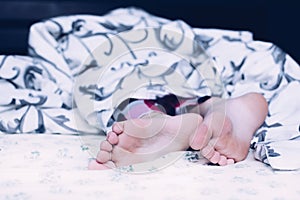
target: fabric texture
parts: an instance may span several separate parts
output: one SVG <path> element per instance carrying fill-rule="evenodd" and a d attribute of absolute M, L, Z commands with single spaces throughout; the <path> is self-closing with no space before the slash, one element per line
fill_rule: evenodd
<path fill-rule="evenodd" d="M 217 96 L 231 98 L 250 92 L 257 92 L 264 95 L 269 105 L 269 112 L 264 124 L 256 133 L 252 143 L 256 158 L 270 165 L 275 169 L 300 169 L 300 162 L 297 158 L 300 152 L 299 128 L 300 110 L 300 72 L 299 65 L 275 44 L 253 40 L 252 33 L 245 31 L 237 31 L 193 28 L 181 21 L 172 21 L 154 16 L 135 8 L 126 8 L 113 11 L 104 16 L 79 15 L 56 17 L 32 25 L 29 34 L 29 56 L 0 56 L 0 85 L 3 96 L 0 100 L 0 131 L 4 133 L 59 133 L 63 134 L 98 133 L 109 130 L 113 122 L 112 117 L 114 110 L 128 98 L 147 99 L 157 99 L 169 94 L 194 99 L 207 96 Z"/>
<path fill-rule="evenodd" d="M 196 161 L 190 160 L 190 152 L 181 152 L 163 157 L 158 160 L 168 165 L 158 166 L 159 161 L 148 163 L 148 167 L 143 166 L 143 172 L 141 166 L 133 165 L 129 168 L 117 170 L 93 171 L 87 169 L 87 164 L 92 157 L 88 152 L 92 150 L 88 147 L 96 147 L 106 137 L 99 135 L 95 136 L 87 135 L 86 141 L 94 142 L 96 144 L 82 143 L 82 137 L 70 135 L 24 134 L 11 135 L 3 133 L 0 137 L 0 168 L 1 172 L 0 177 L 0 199 L 10 200 L 21 199 L 31 200 L 44 199 L 69 199 L 80 200 L 84 199 L 95 200 L 103 199 L 116 200 L 138 200 L 142 199 L 150 200 L 157 199 L 161 200 L 182 199 L 198 200 L 203 199 L 221 199 L 226 200 L 241 199 L 245 200 L 264 199 L 297 200 L 300 196 L 300 189 L 298 185 L 300 176 L 300 170 L 286 172 L 276 171 L 253 158 L 253 154 L 249 154 L 247 159 L 234 165 L 222 166 L 214 166 L 203 164 L 203 157 Z"/>

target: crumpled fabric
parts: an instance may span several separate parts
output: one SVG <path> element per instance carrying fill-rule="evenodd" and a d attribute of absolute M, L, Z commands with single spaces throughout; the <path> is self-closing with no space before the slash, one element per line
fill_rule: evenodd
<path fill-rule="evenodd" d="M 300 96 L 300 73 L 299 66 L 288 54 L 272 43 L 253 40 L 252 32 L 194 28 L 180 20 L 172 21 L 154 16 L 142 10 L 134 8 L 115 9 L 104 16 L 78 15 L 54 17 L 32 25 L 29 34 L 29 56 L 0 56 L 0 89 L 2 93 L 0 100 L 0 131 L 4 133 L 53 133 L 68 134 L 89 133 L 98 134 L 110 130 L 112 110 L 129 97 L 151 99 L 171 93 L 179 96 L 191 98 L 208 95 L 229 98 L 236 97 L 249 92 L 257 92 L 264 95 L 269 105 L 269 112 L 264 124 L 255 134 L 251 146 L 255 151 L 256 158 L 276 169 L 292 170 L 300 168 L 299 154 Z"/>

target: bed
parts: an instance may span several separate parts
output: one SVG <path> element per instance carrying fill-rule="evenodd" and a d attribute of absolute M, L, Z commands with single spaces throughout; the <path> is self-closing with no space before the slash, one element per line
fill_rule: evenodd
<path fill-rule="evenodd" d="M 300 194 L 299 185 L 300 171 L 276 171 L 262 163 L 255 160 L 251 152 L 246 160 L 236 164 L 224 167 L 207 165 L 203 160 L 193 162 L 183 159 L 177 154 L 168 165 L 161 168 L 146 168 L 142 171 L 135 172 L 126 170 L 88 171 L 87 164 L 92 157 L 86 144 L 82 143 L 81 138 L 77 136 L 55 135 L 44 135 L 20 134 L 18 135 L 1 135 L 0 145 L 1 165 L 0 195 L 1 199 L 73 199 L 203 199 L 298 199 Z M 102 138 L 98 135 L 97 140 Z"/>
<path fill-rule="evenodd" d="M 299 122 L 299 95 L 292 91 L 299 91 L 299 66 L 291 57 L 272 44 L 253 40 L 252 34 L 248 31 L 236 31 L 216 29 L 192 29 L 201 37 L 199 41 L 220 67 L 222 63 L 235 65 L 244 61 L 239 58 L 234 63 L 218 50 L 224 45 L 235 44 L 228 47 L 237 52 L 241 46 L 246 46 L 251 51 L 255 50 L 255 55 L 265 59 L 265 70 L 269 70 L 268 66 L 272 63 L 284 67 L 284 74 L 278 86 L 277 72 L 268 78 L 269 82 L 263 82 L 266 77 L 257 76 L 257 67 L 254 62 L 247 64 L 256 67 L 255 73 L 246 70 L 241 73 L 227 78 L 238 84 L 226 83 L 226 94 L 235 97 L 250 90 L 257 91 L 257 85 L 263 85 L 262 89 L 270 104 L 270 115 L 264 126 L 257 132 L 247 159 L 236 164 L 223 167 L 211 165 L 196 152 L 177 152 L 166 155 L 152 162 L 128 166 L 106 171 L 87 171 L 87 165 L 95 157 L 100 141 L 106 137 L 102 134 L 94 134 L 96 129 L 91 127 L 95 121 L 91 120 L 87 122 L 74 116 L 86 117 L 94 110 L 86 107 L 70 112 L 72 104 L 67 97 L 72 89 L 72 78 L 65 78 L 65 75 L 81 76 L 82 72 L 75 67 L 80 65 L 82 55 L 75 54 L 66 47 L 74 48 L 71 36 L 65 40 L 66 33 L 81 37 L 89 33 L 92 23 L 82 29 L 82 18 L 88 22 L 102 20 L 106 21 L 106 17 L 100 19 L 96 16 L 82 15 L 72 15 L 65 17 L 57 17 L 35 23 L 29 30 L 29 53 L 21 56 L 1 56 L 2 63 L 1 74 L 1 89 L 10 94 L 1 100 L 1 133 L 0 137 L 1 199 L 38 199 L 47 197 L 47 199 L 83 198 L 94 199 L 154 199 L 202 199 L 251 199 L 255 198 L 278 199 L 296 199 L 300 198 L 299 181 Z M 122 14 L 125 19 L 130 12 L 134 18 L 143 16 L 151 22 L 168 23 L 168 19 L 152 16 L 142 10 L 130 7 L 118 9 L 108 14 L 112 23 L 101 23 L 102 28 L 113 30 L 129 28 L 125 25 L 117 26 L 113 23 L 121 24 L 111 20 Z M 20 75 L 28 81 L 23 84 L 24 88 L 30 89 L 29 93 L 24 92 L 21 97 L 11 85 L 18 85 Z M 294 101 L 289 103 L 291 109 L 285 108 L 289 114 L 277 116 L 282 110 L 278 109 L 278 105 L 286 105 L 285 97 L 292 94 Z M 41 76 L 40 68 L 49 70 L 50 75 L 56 78 L 56 84 L 40 81 L 44 79 L 51 80 L 51 76 Z M 10 109 L 17 101 L 21 106 L 12 113 Z M 289 133 L 278 139 L 278 132 L 283 130 Z M 246 84 L 237 81 L 239 77 L 242 73 Z M 46 90 L 48 99 L 41 98 Z M 57 91 L 59 87 L 59 92 L 54 95 L 48 91 Z M 276 95 L 272 89 L 276 85 Z M 50 68 L 58 65 L 62 68 Z M 103 115 L 104 121 L 109 119 Z"/>

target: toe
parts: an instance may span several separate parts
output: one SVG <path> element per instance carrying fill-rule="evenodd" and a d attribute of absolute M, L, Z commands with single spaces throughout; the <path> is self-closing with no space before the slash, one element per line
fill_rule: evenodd
<path fill-rule="evenodd" d="M 123 131 L 124 127 L 124 123 L 120 122 L 115 123 L 112 127 L 113 132 L 115 132 L 117 134 L 121 134 Z"/>
<path fill-rule="evenodd" d="M 200 150 L 205 146 L 206 146 L 210 138 L 211 134 L 209 134 L 207 125 L 203 123 L 199 126 L 199 127 L 197 131 L 190 139 L 190 147 L 194 149 L 195 150 Z"/>
<path fill-rule="evenodd" d="M 209 144 L 208 145 L 204 147 L 201 151 L 201 154 L 206 158 L 209 160 L 214 156 L 215 151 L 213 147 Z"/>
<path fill-rule="evenodd" d="M 114 162 L 113 161 L 109 161 L 104 164 L 109 168 L 112 169 L 116 168 L 116 166 Z"/>
<path fill-rule="evenodd" d="M 110 144 L 112 143 L 110 143 L 106 140 L 105 140 L 101 142 L 100 146 L 100 150 L 107 151 L 107 152 L 111 152 L 113 148 L 114 147 Z"/>
<path fill-rule="evenodd" d="M 234 159 L 227 159 L 227 165 L 230 165 L 235 163 Z"/>
<path fill-rule="evenodd" d="M 111 153 L 106 151 L 99 151 L 97 155 L 96 160 L 101 163 L 104 163 L 108 162 L 111 158 Z"/>
<path fill-rule="evenodd" d="M 114 132 L 109 132 L 107 138 L 107 140 L 110 144 L 114 145 L 118 143 L 119 141 L 118 135 Z"/>
<path fill-rule="evenodd" d="M 211 160 L 209 161 L 215 164 L 219 162 L 220 160 L 220 154 L 219 153 L 215 151 L 212 157 L 208 160 Z"/>
<path fill-rule="evenodd" d="M 221 154 L 220 159 L 218 163 L 220 166 L 224 166 L 227 165 L 227 158 L 224 156 L 222 155 Z"/>
<path fill-rule="evenodd" d="M 110 168 L 105 165 L 100 163 L 99 163 L 95 160 L 93 160 L 89 163 L 88 168 L 90 170 L 103 170 L 108 169 Z"/>

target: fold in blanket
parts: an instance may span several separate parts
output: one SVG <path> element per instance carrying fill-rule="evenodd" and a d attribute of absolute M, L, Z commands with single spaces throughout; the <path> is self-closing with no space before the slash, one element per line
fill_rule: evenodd
<path fill-rule="evenodd" d="M 300 93 L 300 67 L 293 59 L 274 44 L 253 40 L 252 34 L 246 31 L 236 31 L 192 28 L 182 21 L 172 21 L 154 16 L 136 8 L 116 9 L 104 16 L 79 15 L 55 17 L 32 25 L 29 35 L 29 56 L 0 56 L 0 89 L 2 93 L 0 100 L 0 131 L 4 133 L 58 133 L 65 134 L 88 133 L 99 133 L 108 131 L 112 123 L 112 115 L 122 101 L 129 97 L 145 99 L 154 99 L 171 93 L 179 96 L 193 98 L 210 95 L 226 97 L 235 97 L 250 92 L 257 92 L 263 94 L 269 103 L 269 113 L 263 125 L 256 133 L 251 146 L 255 151 L 256 158 L 270 165 L 275 169 L 300 169 L 300 160 L 296 159 L 300 152 L 300 129 Z"/>

